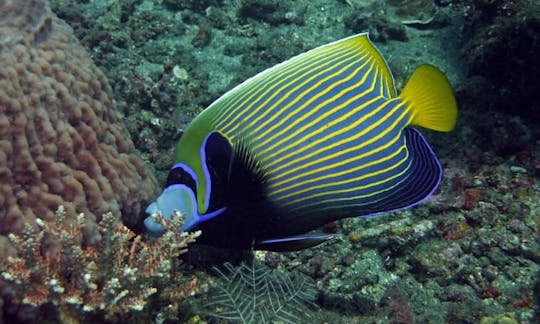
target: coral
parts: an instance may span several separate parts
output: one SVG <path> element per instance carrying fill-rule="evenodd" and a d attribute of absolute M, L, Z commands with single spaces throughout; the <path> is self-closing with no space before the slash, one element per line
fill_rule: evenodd
<path fill-rule="evenodd" d="M 537 99 L 537 77 L 540 72 L 540 66 L 537 62 L 537 54 L 540 49 L 540 6 L 538 1 L 500 1 L 470 0 L 464 2 L 464 25 L 463 32 L 467 41 L 464 50 L 464 55 L 469 74 L 479 76 L 488 81 L 485 87 L 467 91 L 477 91 L 481 97 L 487 97 L 488 103 L 483 105 L 472 102 L 475 107 L 485 107 L 514 115 L 521 115 L 525 120 L 532 119 L 536 122 L 540 119 L 540 105 Z M 473 98 L 477 101 L 484 100 L 484 98 Z M 516 140 L 513 135 L 508 141 Z"/>
<path fill-rule="evenodd" d="M 386 12 L 385 3 L 380 1 L 366 2 L 360 2 L 348 1 L 349 5 L 354 8 L 344 18 L 345 27 L 355 33 L 366 32 L 367 30 L 370 34 L 370 38 L 378 42 L 385 42 L 389 40 L 407 41 L 408 37 L 407 32 L 401 21 L 396 21 L 389 18 L 385 13 Z"/>
<path fill-rule="evenodd" d="M 127 131 L 115 107 L 110 86 L 103 74 L 92 62 L 89 56 L 73 35 L 71 28 L 53 14 L 45 0 L 24 0 L 12 1 L 0 0 L 0 233 L 3 242 L 9 233 L 21 234 L 27 224 L 34 224 L 37 216 L 46 221 L 52 220 L 59 205 L 65 206 L 67 215 L 75 215 L 81 212 L 85 214 L 83 237 L 84 243 L 93 244 L 99 240 L 97 225 L 102 214 L 109 212 L 116 216 L 121 216 L 128 227 L 135 225 L 148 200 L 156 194 L 158 189 L 154 178 L 137 156 Z M 14 249 L 3 246 L 0 254 L 8 254 Z"/>
<path fill-rule="evenodd" d="M 498 314 L 494 316 L 486 316 L 482 318 L 479 322 L 481 324 L 516 324 L 520 323 L 515 319 L 515 316 L 511 313 L 507 313 L 503 314 Z"/>
<path fill-rule="evenodd" d="M 156 301 L 165 306 L 156 314 L 145 314 L 153 317 L 174 319 L 178 311 L 178 306 L 182 299 L 195 293 L 198 288 L 198 278 L 185 278 L 179 270 L 180 261 L 179 256 L 187 251 L 187 245 L 195 240 L 199 233 L 186 233 L 177 230 L 183 224 L 179 213 L 170 221 L 160 220 L 166 230 L 164 235 L 150 242 L 144 242 L 141 236 L 136 235 L 110 213 L 103 215 L 98 227 L 101 234 L 100 249 L 82 244 L 82 230 L 85 226 L 84 219 L 85 215 L 80 213 L 73 222 L 62 206 L 56 212 L 55 221 L 36 220 L 38 229 L 26 223 L 22 235 L 10 234 L 9 238 L 17 249 L 18 257 L 0 258 L 1 277 L 12 286 L 12 294 L 9 299 L 12 304 L 22 304 L 37 308 L 48 305 L 54 307 L 57 318 L 70 319 L 76 322 L 82 322 L 103 318 L 109 321 L 124 321 L 136 314 L 141 319 L 140 312 L 148 308 L 149 301 Z M 62 247 L 54 253 L 50 253 L 46 246 L 52 241 L 56 242 Z"/>
<path fill-rule="evenodd" d="M 282 2 L 272 11 L 260 11 L 264 19 L 257 19 L 241 14 L 253 1 L 190 0 L 186 1 L 122 1 L 50 0 L 55 12 L 70 24 L 112 84 L 116 97 L 125 101 L 116 105 L 124 114 L 135 145 L 146 154 L 165 180 L 173 154 L 172 150 L 187 123 L 205 107 L 233 86 L 260 71 L 308 49 L 357 32 L 369 31 L 378 48 L 386 52 L 399 90 L 413 65 L 424 63 L 436 63 L 444 69 L 455 88 L 462 112 L 458 128 L 449 136 L 427 135 L 445 170 L 440 188 L 428 203 L 414 209 L 370 219 L 351 219 L 338 222 L 336 239 L 326 245 L 296 253 L 279 253 L 279 260 L 269 253 L 266 265 L 305 274 L 317 281 L 319 308 L 311 322 L 344 323 L 372 323 L 389 321 L 389 310 L 379 296 L 400 281 L 412 315 L 418 323 L 478 323 L 482 318 L 512 312 L 517 322 L 540 323 L 540 238 L 538 229 L 540 210 L 540 166 L 539 123 L 528 116 L 539 115 L 537 89 L 539 34 L 538 29 L 539 1 L 432 0 L 438 10 L 428 25 L 427 6 L 416 11 L 414 5 L 404 8 L 415 16 L 408 17 L 397 12 L 398 6 L 375 0 L 315 1 L 308 5 L 303 1 Z M 208 45 L 197 49 L 191 44 L 199 28 L 208 28 L 213 38 Z M 232 253 L 214 250 L 209 261 L 196 260 L 202 268 L 231 257 Z M 490 284 L 500 292 L 499 297 L 482 299 L 482 291 Z M 465 190 L 476 188 L 482 192 L 472 200 L 469 210 L 465 202 Z M 532 298 L 532 307 L 515 307 L 513 302 Z M 179 78 L 174 75 L 175 66 L 185 69 L 188 79 Z M 362 263 L 369 264 L 368 273 L 360 272 Z M 421 20 L 414 24 L 402 24 L 409 19 Z M 197 298 L 188 298 L 190 303 L 196 304 Z M 205 259 L 211 254 L 201 250 Z M 408 1 L 390 0 L 407 5 Z M 414 0 L 411 4 L 428 1 Z M 270 23 L 279 19 L 284 23 Z"/>
<path fill-rule="evenodd" d="M 303 14 L 294 11 L 292 3 L 272 0 L 268 1 L 255 0 L 253 1 L 242 1 L 237 13 L 242 22 L 248 23 L 253 20 L 266 22 L 271 25 L 288 24 L 294 23 L 299 25 L 303 24 Z"/>
<path fill-rule="evenodd" d="M 297 323 L 308 320 L 310 313 L 307 305 L 312 305 L 315 298 L 315 289 L 305 277 L 293 277 L 266 270 L 254 261 L 250 266 L 242 264 L 236 268 L 229 263 L 225 263 L 226 273 L 216 268 L 215 269 L 223 279 L 214 286 L 215 292 L 211 296 L 209 302 L 205 305 L 210 311 L 211 316 L 233 322 L 244 323 Z"/>
<path fill-rule="evenodd" d="M 204 12 L 207 7 L 214 6 L 219 6 L 223 4 L 223 0 L 195 0 L 197 1 L 189 0 L 180 1 L 168 0 L 163 0 L 164 6 L 170 10 L 175 11 L 186 9 L 190 9 L 194 11 L 200 12 Z"/>
<path fill-rule="evenodd" d="M 393 286 L 389 293 L 381 301 L 382 307 L 388 319 L 389 323 L 393 324 L 406 323 L 414 323 L 415 319 L 410 307 L 410 302 L 408 296 L 404 295 L 397 291 Z"/>
<path fill-rule="evenodd" d="M 432 20 L 437 8 L 434 3 L 430 0 L 415 0 L 411 1 L 399 0 L 389 0 L 388 3 L 395 8 L 396 15 L 404 20 L 401 21 L 406 24 L 411 22 L 424 23 L 424 24 Z"/>

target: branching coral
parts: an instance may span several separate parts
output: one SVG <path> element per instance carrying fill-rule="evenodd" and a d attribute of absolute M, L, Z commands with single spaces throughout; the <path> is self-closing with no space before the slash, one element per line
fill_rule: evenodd
<path fill-rule="evenodd" d="M 184 298 L 195 293 L 198 288 L 198 278 L 187 278 L 179 271 L 180 255 L 187 251 L 187 245 L 195 240 L 199 233 L 186 233 L 178 230 L 183 223 L 179 214 L 170 221 L 159 219 L 166 230 L 164 235 L 154 240 L 147 242 L 127 228 L 110 213 L 104 215 L 98 226 L 101 234 L 100 251 L 92 246 L 84 246 L 82 242 L 82 231 L 85 225 L 84 214 L 79 214 L 74 220 L 66 215 L 65 208 L 61 207 L 57 210 L 54 222 L 36 219 L 37 227 L 26 224 L 22 235 L 10 234 L 9 239 L 17 249 L 18 257 L 9 257 L 0 259 L 1 277 L 13 286 L 16 302 L 37 307 L 52 305 L 57 309 L 57 316 L 81 322 L 83 318 L 94 317 L 114 321 L 125 320 L 136 313 L 140 316 L 151 300 L 166 306 L 157 314 L 144 314 L 164 318 L 172 318 L 177 315 L 179 302 Z"/>

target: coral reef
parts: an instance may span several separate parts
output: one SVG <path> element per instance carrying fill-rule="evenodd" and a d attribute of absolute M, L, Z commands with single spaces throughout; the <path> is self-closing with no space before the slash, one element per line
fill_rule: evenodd
<path fill-rule="evenodd" d="M 180 256 L 187 251 L 187 245 L 195 240 L 199 232 L 189 234 L 178 230 L 182 224 L 180 213 L 168 221 L 160 219 L 165 231 L 163 236 L 149 242 L 144 242 L 141 236 L 137 236 L 110 213 L 104 214 L 98 226 L 101 235 L 99 249 L 82 244 L 82 231 L 85 225 L 84 214 L 78 214 L 74 219 L 60 205 L 54 221 L 36 220 L 38 228 L 26 223 L 22 235 L 10 234 L 9 238 L 17 249 L 18 257 L 0 258 L 0 269 L 3 280 L 10 283 L 12 289 L 6 300 L 8 308 L 22 307 L 23 312 L 18 312 L 19 320 L 45 320 L 48 315 L 63 322 L 87 323 L 99 321 L 124 322 L 131 318 L 177 319 L 180 302 L 187 296 L 193 295 L 199 288 L 198 279 L 185 277 L 180 270 Z M 48 246 L 52 241 L 60 245 L 60 249 L 51 254 Z M 49 313 L 45 311 L 46 307 L 53 308 Z M 148 304 L 155 307 L 149 310 Z"/>
<path fill-rule="evenodd" d="M 464 48 L 465 57 L 470 75 L 477 76 L 488 80 L 479 90 L 482 96 L 487 96 L 488 100 L 487 108 L 503 112 L 517 113 L 526 118 L 531 118 L 540 121 L 540 103 L 537 97 L 537 77 L 540 73 L 540 66 L 537 59 L 537 54 L 540 50 L 540 4 L 535 0 L 513 1 L 505 1 L 469 0 L 462 3 L 465 18 L 464 31 L 468 40 Z"/>
<path fill-rule="evenodd" d="M 51 0 L 58 15 L 70 24 L 114 86 L 113 91 L 126 120 L 136 146 L 144 152 L 163 178 L 171 160 L 171 152 L 185 125 L 201 110 L 231 87 L 260 71 L 308 49 L 359 32 L 369 31 L 378 48 L 385 54 L 399 89 L 416 64 L 431 63 L 443 68 L 455 88 L 460 108 L 458 126 L 451 136 L 426 135 L 445 168 L 444 182 L 430 203 L 403 213 L 334 223 L 331 229 L 339 237 L 325 246 L 296 253 L 267 253 L 265 259 L 268 267 L 279 273 L 300 273 L 316 281 L 319 308 L 313 321 L 334 323 L 345 322 L 383 322 L 411 320 L 418 322 L 476 323 L 511 319 L 523 323 L 538 322 L 540 305 L 540 248 L 537 228 L 540 221 L 540 153 L 537 87 L 539 1 L 445 0 L 386 1 L 364 0 L 344 0 L 331 2 L 319 0 L 285 2 L 252 0 L 158 1 L 103 1 Z M 200 277 L 201 282 L 213 281 L 213 275 Z M 190 300 L 198 301 L 207 297 L 203 294 Z M 200 313 L 202 320 L 210 319 L 207 314 Z"/>
<path fill-rule="evenodd" d="M 53 14 L 46 1 L 34 0 L 8 1 L 2 0 L 0 4 L 0 227 L 1 241 L 5 243 L 5 236 L 11 233 L 21 234 L 25 224 L 34 224 L 37 216 L 48 222 L 54 218 L 54 212 L 59 205 L 64 205 L 68 215 L 84 212 L 84 242 L 91 245 L 100 239 L 96 224 L 103 213 L 111 212 L 116 216 L 122 215 L 122 219 L 129 227 L 136 224 L 149 199 L 155 195 L 158 188 L 155 179 L 136 154 L 128 133 L 115 107 L 110 86 L 102 72 L 94 65 L 86 51 L 73 35 L 71 28 Z M 10 249 L 4 245 L 2 251 Z"/>

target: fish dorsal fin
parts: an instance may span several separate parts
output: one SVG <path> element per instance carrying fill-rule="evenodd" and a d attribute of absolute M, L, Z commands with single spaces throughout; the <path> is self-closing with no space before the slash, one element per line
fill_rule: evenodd
<path fill-rule="evenodd" d="M 387 98 L 392 98 L 396 96 L 396 92 L 392 74 L 387 63 L 381 54 L 371 41 L 368 33 L 364 33 L 356 35 L 316 48 L 314 51 L 328 47 L 342 48 L 344 50 L 351 48 L 355 50 L 359 62 L 365 61 L 369 61 L 372 65 L 371 73 L 379 79 L 373 81 L 375 87 L 375 91 L 380 91 L 380 95 Z"/>
<path fill-rule="evenodd" d="M 374 84 L 378 85 L 382 96 L 386 98 L 392 98 L 396 96 L 396 93 L 393 76 L 386 61 L 378 50 L 371 41 L 368 34 L 364 33 L 344 39 L 345 42 L 351 42 L 352 46 L 358 49 L 359 54 L 366 52 L 367 56 L 363 59 L 370 59 L 373 63 L 375 73 L 379 76 L 379 82 Z"/>
<path fill-rule="evenodd" d="M 241 117 L 237 113 L 241 111 L 251 111 L 262 104 L 267 99 L 272 101 L 271 97 L 277 93 L 286 93 L 297 86 L 302 87 L 304 82 L 313 81 L 322 81 L 331 76 L 336 83 L 340 80 L 359 79 L 364 80 L 356 84 L 357 92 L 361 92 L 366 89 L 386 98 L 394 98 L 396 94 L 393 77 L 385 60 L 370 40 L 366 32 L 317 47 L 265 70 L 246 80 L 226 93 L 210 105 L 198 118 L 204 119 L 209 118 L 212 124 L 226 125 L 231 121 Z M 219 112 L 226 111 L 232 114 L 230 118 Z"/>
<path fill-rule="evenodd" d="M 455 127 L 457 116 L 457 105 L 450 83 L 444 74 L 438 69 L 431 65 L 425 64 L 420 66 L 414 71 L 399 97 L 409 104 L 413 113 L 412 125 L 418 126 L 433 130 L 446 132 L 451 130 Z"/>

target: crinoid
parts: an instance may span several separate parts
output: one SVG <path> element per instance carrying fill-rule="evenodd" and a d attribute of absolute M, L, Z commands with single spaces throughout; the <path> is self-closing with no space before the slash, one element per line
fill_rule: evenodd
<path fill-rule="evenodd" d="M 205 305 L 209 315 L 235 323 L 298 323 L 310 317 L 313 311 L 312 309 L 315 305 L 316 291 L 313 285 L 308 278 L 299 274 L 288 274 L 281 272 L 268 270 L 254 260 L 251 265 L 242 264 L 236 267 L 229 263 L 225 263 L 223 270 L 214 268 L 221 278 L 213 287 L 214 293 L 211 292 L 209 302 Z"/>

